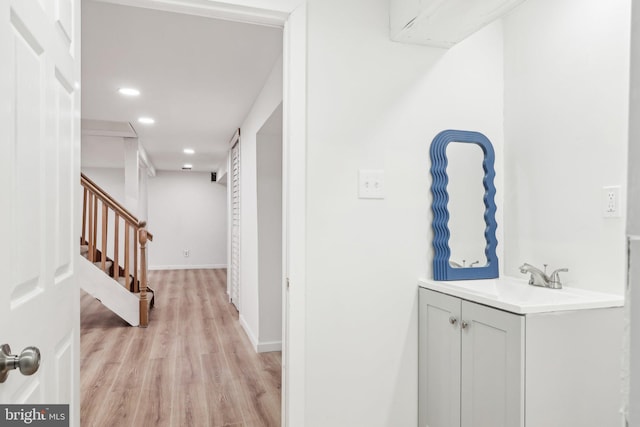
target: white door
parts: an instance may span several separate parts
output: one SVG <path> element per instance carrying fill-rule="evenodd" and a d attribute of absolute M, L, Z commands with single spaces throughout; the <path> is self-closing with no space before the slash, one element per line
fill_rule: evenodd
<path fill-rule="evenodd" d="M 232 142 L 231 157 L 231 175 L 230 190 L 231 194 L 230 198 L 231 208 L 231 264 L 229 269 L 230 297 L 231 301 L 239 311 L 239 256 L 240 250 L 239 246 L 240 238 L 240 190 L 239 171 L 240 167 L 239 150 L 239 139 Z"/>
<path fill-rule="evenodd" d="M 444 294 L 420 288 L 419 301 L 419 427 L 426 427 L 430 426 L 439 427 L 460 427 L 460 362 L 461 340 L 460 332 L 461 316 L 461 300 Z"/>
<path fill-rule="evenodd" d="M 31 376 L 23 376 L 17 369 L 10 372 L 6 381 L 0 384 L 0 403 L 70 404 L 71 425 L 79 426 L 79 290 L 74 273 L 79 252 L 79 201 L 80 99 L 79 94 L 80 48 L 79 44 L 80 0 L 0 0 L 0 272 L 0 344 L 9 344 L 13 354 L 19 354 L 26 346 L 38 346 L 42 357 L 39 370 Z"/>
<path fill-rule="evenodd" d="M 462 301 L 462 360 L 461 427 L 524 427 L 524 317 L 466 301 Z"/>

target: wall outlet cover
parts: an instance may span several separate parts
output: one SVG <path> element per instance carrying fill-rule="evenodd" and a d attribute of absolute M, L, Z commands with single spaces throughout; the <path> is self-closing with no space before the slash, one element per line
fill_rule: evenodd
<path fill-rule="evenodd" d="M 621 218 L 621 186 L 606 186 L 602 188 L 602 214 L 604 218 Z"/>

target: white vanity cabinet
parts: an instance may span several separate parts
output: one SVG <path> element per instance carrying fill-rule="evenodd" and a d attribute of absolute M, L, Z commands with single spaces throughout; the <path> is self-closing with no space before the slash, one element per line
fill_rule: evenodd
<path fill-rule="evenodd" d="M 523 385 L 524 317 L 498 310 L 433 291 L 420 289 L 420 357 L 419 361 L 420 427 L 448 427 L 473 426 L 510 427 L 523 426 L 524 411 L 522 407 Z"/>
<path fill-rule="evenodd" d="M 619 412 L 621 402 L 620 383 L 622 336 L 622 307 L 613 307 L 530 313 L 514 313 L 434 290 L 421 287 L 419 294 L 419 427 L 587 427 L 620 426 L 621 418 Z"/>

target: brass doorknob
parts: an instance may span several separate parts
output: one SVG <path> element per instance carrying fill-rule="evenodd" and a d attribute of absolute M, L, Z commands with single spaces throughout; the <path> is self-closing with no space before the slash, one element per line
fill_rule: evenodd
<path fill-rule="evenodd" d="M 0 348 L 0 383 L 3 383 L 7 378 L 10 371 L 18 368 L 22 374 L 28 376 L 34 374 L 38 369 L 40 364 L 41 356 L 39 349 L 36 347 L 31 346 L 26 348 L 18 355 L 12 355 L 10 347 L 8 344 L 3 344 Z"/>

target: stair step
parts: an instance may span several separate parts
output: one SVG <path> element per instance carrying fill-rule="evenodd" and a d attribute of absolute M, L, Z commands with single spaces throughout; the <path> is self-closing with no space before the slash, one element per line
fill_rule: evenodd
<path fill-rule="evenodd" d="M 87 253 L 88 255 L 89 250 L 89 246 L 87 245 L 81 245 L 80 247 L 80 251 L 81 255 L 86 256 Z"/>
<path fill-rule="evenodd" d="M 113 262 L 108 260 L 105 263 L 105 269 L 108 270 L 110 269 L 113 264 Z M 101 269 L 102 269 L 102 262 L 100 261 L 96 262 L 94 262 L 94 265 Z"/>
<path fill-rule="evenodd" d="M 126 288 L 128 288 L 131 282 L 131 278 L 129 278 L 129 281 L 126 280 L 125 277 L 120 277 L 117 279 L 118 283 L 119 283 Z"/>

